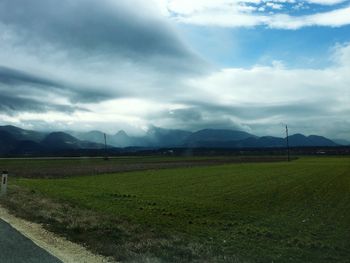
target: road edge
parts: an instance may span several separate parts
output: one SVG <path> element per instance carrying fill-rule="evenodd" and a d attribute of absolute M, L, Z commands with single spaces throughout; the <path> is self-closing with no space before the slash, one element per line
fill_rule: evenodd
<path fill-rule="evenodd" d="M 0 205 L 0 218 L 9 224 L 23 235 L 33 241 L 37 245 L 52 255 L 60 260 L 65 263 L 116 263 L 112 259 L 98 255 L 96 255 L 89 251 L 84 247 L 68 240 L 44 229 L 40 224 L 35 223 L 16 217 L 9 213 L 7 209 Z"/>

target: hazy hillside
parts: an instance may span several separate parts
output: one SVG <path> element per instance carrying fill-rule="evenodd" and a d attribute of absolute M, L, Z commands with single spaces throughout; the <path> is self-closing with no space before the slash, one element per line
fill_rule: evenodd
<path fill-rule="evenodd" d="M 4 131 L 7 132 L 12 135 L 14 139 L 19 140 L 28 140 L 32 141 L 39 142 L 44 139 L 44 138 L 46 135 L 46 133 L 39 132 L 35 131 L 22 129 L 14 126 L 8 125 L 6 126 L 0 126 L 0 131 Z"/>
<path fill-rule="evenodd" d="M 129 136 L 126 132 L 122 130 L 113 135 L 107 134 L 107 143 L 108 147 L 125 148 L 135 149 L 142 148 L 169 148 L 173 147 L 190 148 L 277 148 L 281 148 L 286 147 L 287 142 L 285 138 L 266 136 L 259 137 L 243 131 L 216 129 L 206 129 L 193 132 L 183 130 L 167 129 L 151 126 L 144 136 Z M 100 131 L 80 132 L 53 132 L 48 134 L 34 131 L 21 129 L 14 126 L 0 126 L 0 154 L 19 154 L 23 155 L 28 154 L 42 154 L 63 151 L 90 150 L 104 150 L 104 133 Z M 338 146 L 338 144 L 327 138 L 315 135 L 306 136 L 301 134 L 289 135 L 289 146 L 294 147 Z"/>
<path fill-rule="evenodd" d="M 53 132 L 46 136 L 44 140 L 43 139 L 42 144 L 51 149 L 103 149 L 105 145 L 92 142 L 80 140 L 66 133 L 62 132 Z"/>
<path fill-rule="evenodd" d="M 0 131 L 0 154 L 3 154 L 14 150 L 15 149 L 17 144 L 17 140 L 9 133 L 5 131 L 1 130 Z"/>
<path fill-rule="evenodd" d="M 339 145 L 343 145 L 346 146 L 350 145 L 350 141 L 342 139 L 335 139 L 331 140 L 333 141 Z"/>

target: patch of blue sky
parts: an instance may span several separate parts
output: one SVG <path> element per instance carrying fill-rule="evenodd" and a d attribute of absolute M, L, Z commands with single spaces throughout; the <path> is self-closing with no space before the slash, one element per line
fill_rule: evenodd
<path fill-rule="evenodd" d="M 332 64 L 332 54 L 336 45 L 350 42 L 350 26 L 334 27 L 322 27 L 318 26 L 306 27 L 296 30 L 272 29 L 262 26 L 248 28 L 227 28 L 204 26 L 199 26 L 180 24 L 179 27 L 188 43 L 195 51 L 206 59 L 219 67 L 240 67 L 249 68 L 256 65 L 270 65 L 275 61 L 281 61 L 287 68 L 323 68 Z"/>

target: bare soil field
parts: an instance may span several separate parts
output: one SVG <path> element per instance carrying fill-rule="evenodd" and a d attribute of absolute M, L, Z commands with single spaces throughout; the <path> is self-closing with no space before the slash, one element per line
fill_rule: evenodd
<path fill-rule="evenodd" d="M 123 157 L 111 158 L 107 161 L 102 158 L 61 158 L 57 159 L 51 158 L 34 158 L 0 159 L 0 169 L 9 171 L 10 176 L 29 178 L 61 178 L 75 176 L 95 175 L 99 174 L 114 173 L 148 170 L 155 170 L 173 168 L 186 168 L 202 166 L 209 166 L 223 164 L 248 163 L 271 162 L 278 162 L 285 161 L 287 157 L 281 156 L 276 156 L 272 157 L 266 156 L 249 156 L 247 157 Z"/>

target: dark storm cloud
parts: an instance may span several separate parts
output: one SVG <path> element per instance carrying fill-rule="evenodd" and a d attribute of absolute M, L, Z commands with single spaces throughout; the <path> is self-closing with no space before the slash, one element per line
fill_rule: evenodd
<path fill-rule="evenodd" d="M 207 102 L 187 101 L 187 108 L 161 112 L 148 117 L 151 119 L 157 119 L 174 126 L 177 128 L 187 129 L 193 131 L 206 128 L 231 129 L 245 130 L 249 132 L 253 131 L 260 132 L 264 135 L 264 131 L 269 130 L 269 125 L 264 122 L 260 123 L 259 120 L 272 120 L 276 118 L 283 120 L 285 124 L 288 120 L 295 124 L 300 119 L 314 118 L 315 114 L 321 118 L 329 118 L 336 113 L 332 112 L 321 103 L 287 103 L 279 105 L 256 105 L 252 104 L 246 105 L 245 104 L 232 106 L 221 105 Z M 282 122 L 280 121 L 274 126 L 270 124 L 271 127 L 280 129 Z M 305 130 L 305 127 L 299 129 L 296 126 L 296 130 Z M 330 106 L 329 100 L 327 105 Z"/>
<path fill-rule="evenodd" d="M 168 118 L 169 117 L 183 121 L 188 122 L 194 121 L 198 121 L 202 120 L 202 115 L 200 111 L 196 109 L 190 108 L 186 109 L 179 109 L 170 111 L 165 114 Z"/>
<path fill-rule="evenodd" d="M 2 94 L 2 98 L 0 95 L 0 100 L 5 106 L 6 102 L 2 100 L 6 94 L 7 101 L 11 101 L 11 107 L 4 107 L 12 110 L 16 109 L 19 111 L 26 111 L 26 107 L 29 110 L 36 108 L 36 111 L 44 110 L 47 108 L 40 106 L 31 106 L 31 100 L 23 100 L 23 98 L 18 98 L 19 95 L 34 96 L 38 96 L 39 99 L 43 93 L 53 93 L 59 96 L 67 96 L 71 102 L 97 102 L 106 100 L 112 96 L 107 91 L 99 90 L 98 87 L 91 89 L 86 89 L 82 93 L 83 88 L 78 86 L 44 78 L 45 77 L 38 76 L 22 71 L 0 66 L 0 90 Z M 67 107 L 61 107 L 55 106 L 54 108 L 58 111 L 62 110 L 66 112 Z M 13 107 L 16 103 L 23 102 L 23 106 L 18 105 L 17 107 Z M 81 109 L 78 107 L 68 107 L 69 111 L 73 109 Z M 41 101 L 45 101 L 44 97 Z"/>
<path fill-rule="evenodd" d="M 175 90 L 182 86 L 183 76 L 202 74 L 208 70 L 208 66 L 186 46 L 171 25 L 144 1 L 138 0 L 117 1 L 109 0 L 32 0 L 0 0 L 0 32 L 1 46 L 0 55 L 2 59 L 0 69 L 0 92 L 9 99 L 12 98 L 12 105 L 22 100 L 18 95 L 24 93 L 26 97 L 35 97 L 39 102 L 46 99 L 45 92 L 63 97 L 72 104 L 72 109 L 76 103 L 95 103 L 118 98 L 152 96 L 159 93 L 160 86 Z M 29 103 L 23 102 L 24 107 L 11 107 L 20 111 L 30 110 Z M 46 108 L 37 106 L 35 111 L 46 110 Z"/>
<path fill-rule="evenodd" d="M 197 111 L 202 111 L 228 115 L 234 117 L 241 119 L 248 120 L 255 120 L 260 118 L 264 118 L 278 116 L 286 116 L 303 117 L 312 116 L 316 114 L 320 115 L 325 114 L 329 114 L 329 110 L 325 108 L 321 102 L 309 103 L 287 103 L 276 105 L 271 104 L 266 105 L 244 104 L 239 105 L 227 106 L 212 104 L 204 102 L 193 102 L 189 105 L 196 105 Z M 330 104 L 329 100 L 327 103 Z"/>
<path fill-rule="evenodd" d="M 193 56 L 188 50 L 174 31 L 160 16 L 143 14 L 141 9 L 147 5 L 135 0 L 126 1 L 96 0 L 36 0 L 32 1 L 24 0 L 1 0 L 0 5 L 0 22 L 12 27 L 20 37 L 20 42 L 24 39 L 34 44 L 38 44 L 42 41 L 48 42 L 57 47 L 74 52 L 76 57 L 88 55 L 94 56 L 100 54 L 109 56 L 119 54 L 139 60 L 151 56 L 162 56 L 189 59 Z M 18 44 L 29 44 L 27 42 Z"/>
<path fill-rule="evenodd" d="M 61 87 L 61 85 L 52 81 L 26 73 L 22 71 L 16 70 L 6 67 L 0 66 L 0 83 L 10 85 L 31 84 L 39 86 L 44 86 Z"/>
<path fill-rule="evenodd" d="M 176 128 L 188 130 L 195 131 L 208 128 L 225 129 L 229 129 L 246 130 L 247 128 L 232 120 L 228 114 L 222 114 L 222 111 L 213 111 L 209 108 L 197 106 L 189 106 L 189 108 L 181 109 L 177 109 L 169 111 L 160 112 L 160 113 L 149 116 L 147 116 L 151 119 L 159 119 L 166 123 L 170 123 L 169 128 L 177 127 Z"/>
<path fill-rule="evenodd" d="M 11 116 L 15 115 L 20 112 L 43 112 L 52 111 L 68 113 L 72 113 L 78 110 L 81 111 L 86 111 L 86 109 L 78 107 L 67 105 L 63 105 L 51 103 L 47 101 L 41 101 L 33 99 L 27 98 L 8 96 L 4 95 L 0 95 L 0 113 L 4 113 Z"/>

